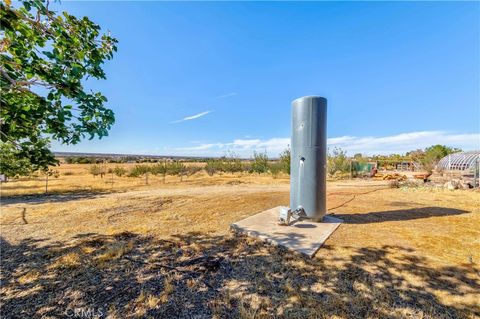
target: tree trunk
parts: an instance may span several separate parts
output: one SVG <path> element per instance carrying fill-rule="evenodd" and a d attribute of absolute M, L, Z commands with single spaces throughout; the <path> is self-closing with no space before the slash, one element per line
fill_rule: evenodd
<path fill-rule="evenodd" d="M 45 184 L 45 194 L 49 193 L 48 192 L 48 175 L 46 175 Z"/>

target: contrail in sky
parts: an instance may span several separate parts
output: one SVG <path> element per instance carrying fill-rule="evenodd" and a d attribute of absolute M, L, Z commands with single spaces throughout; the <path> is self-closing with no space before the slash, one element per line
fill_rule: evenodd
<path fill-rule="evenodd" d="M 232 92 L 230 93 L 218 96 L 217 96 L 213 99 L 220 99 L 229 97 L 237 95 L 237 93 L 236 92 Z"/>
<path fill-rule="evenodd" d="M 181 122 L 193 120 L 204 116 L 212 112 L 210 111 L 205 111 L 194 115 L 188 116 L 182 119 L 171 122 L 172 124 L 175 123 L 179 123 Z"/>

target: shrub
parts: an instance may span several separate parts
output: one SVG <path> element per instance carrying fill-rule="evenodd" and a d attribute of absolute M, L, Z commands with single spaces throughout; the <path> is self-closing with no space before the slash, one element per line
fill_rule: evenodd
<path fill-rule="evenodd" d="M 337 172 L 349 172 L 350 168 L 350 162 L 347 157 L 345 151 L 340 148 L 336 147 L 330 152 L 329 152 L 327 160 L 327 170 L 329 175 L 332 176 Z"/>
<path fill-rule="evenodd" d="M 120 177 L 126 174 L 127 172 L 127 171 L 124 167 L 120 166 L 115 166 L 112 171 L 116 176 Z"/>
<path fill-rule="evenodd" d="M 180 181 L 183 181 L 183 176 L 187 175 L 187 166 L 182 163 L 179 162 L 178 169 L 178 174 L 180 177 Z"/>
<path fill-rule="evenodd" d="M 253 170 L 252 163 L 248 162 L 244 162 L 246 163 L 242 163 L 242 171 L 244 172 L 253 173 Z"/>
<path fill-rule="evenodd" d="M 339 180 L 346 179 L 350 178 L 350 174 L 348 172 L 336 171 L 331 177 L 335 180 Z"/>
<path fill-rule="evenodd" d="M 269 170 L 273 177 L 273 178 L 277 178 L 280 173 L 284 171 L 284 167 L 283 163 L 279 162 L 275 162 L 270 164 L 269 165 Z"/>
<path fill-rule="evenodd" d="M 205 170 L 209 176 L 213 176 L 217 171 L 216 171 L 215 167 L 213 167 L 208 161 L 205 167 Z"/>
<path fill-rule="evenodd" d="M 198 166 L 192 165 L 186 167 L 185 174 L 187 177 L 191 176 L 202 170 L 202 168 Z"/>
<path fill-rule="evenodd" d="M 150 171 L 150 167 L 146 165 L 135 165 L 130 171 L 128 176 L 131 177 L 139 177 L 143 175 L 145 175 Z"/>
<path fill-rule="evenodd" d="M 187 167 L 186 165 L 179 161 L 169 163 L 165 163 L 165 168 L 163 168 L 160 166 L 153 165 L 159 169 L 162 173 L 164 169 L 166 172 L 162 174 L 165 176 L 165 174 L 172 175 L 179 175 L 181 179 L 182 182 L 183 180 L 183 176 L 186 175 Z"/>
<path fill-rule="evenodd" d="M 290 175 L 291 159 L 291 151 L 289 147 L 286 148 L 280 155 L 281 170 L 287 174 Z"/>
<path fill-rule="evenodd" d="M 207 159 L 205 169 L 206 173 L 211 176 L 216 173 L 221 172 L 227 172 L 232 173 L 241 172 L 245 170 L 244 166 L 240 158 L 234 153 L 229 153 L 228 155 L 218 159 Z"/>
<path fill-rule="evenodd" d="M 151 171 L 152 174 L 157 175 L 162 175 L 166 174 L 167 169 L 166 168 L 166 164 L 162 163 L 158 163 L 154 165 L 153 165 L 150 167 Z"/>
<path fill-rule="evenodd" d="M 166 170 L 168 175 L 179 175 L 183 172 L 184 168 L 185 165 L 183 163 L 176 161 L 175 162 L 167 163 L 166 166 Z"/>
<path fill-rule="evenodd" d="M 414 161 L 419 162 L 425 170 L 431 173 L 439 161 L 439 160 L 448 155 L 453 153 L 460 152 L 462 149 L 452 148 L 442 145 L 434 145 L 425 149 L 424 151 L 420 150 L 413 151 L 408 153 Z"/>
<path fill-rule="evenodd" d="M 65 159 L 67 163 L 76 164 L 74 163 L 81 164 L 99 164 L 104 162 L 104 160 L 102 159 L 98 159 L 94 157 L 70 157 Z"/>
<path fill-rule="evenodd" d="M 225 157 L 224 162 L 223 168 L 225 172 L 235 173 L 236 172 L 240 172 L 243 170 L 242 163 L 239 157 L 234 153 L 229 153 L 229 155 Z"/>
<path fill-rule="evenodd" d="M 400 182 L 397 180 L 391 180 L 390 182 L 389 180 L 388 187 L 391 188 L 399 188 L 400 186 Z"/>
<path fill-rule="evenodd" d="M 151 167 L 147 165 L 135 165 L 130 171 L 128 176 L 131 177 L 136 177 L 145 176 L 145 184 L 148 185 L 148 177 L 151 170 Z"/>
<path fill-rule="evenodd" d="M 253 172 L 260 173 L 264 173 L 268 171 L 268 157 L 266 153 L 267 152 L 262 153 L 258 153 L 254 151 L 254 155 L 253 153 L 254 159 L 253 158 L 252 168 Z"/>
<path fill-rule="evenodd" d="M 209 176 L 211 176 L 218 172 L 224 171 L 223 170 L 222 166 L 221 161 L 220 161 L 216 159 L 209 159 L 211 160 L 207 160 L 207 162 L 205 168 L 206 171 Z"/>
<path fill-rule="evenodd" d="M 103 166 L 95 164 L 91 165 L 89 170 L 90 174 L 92 174 L 95 178 L 95 176 L 100 175 L 102 179 L 103 177 L 106 173 L 106 168 Z"/>
<path fill-rule="evenodd" d="M 158 163 L 150 167 L 151 171 L 152 174 L 157 175 L 162 175 L 163 177 L 163 181 L 165 184 L 165 179 L 167 172 L 167 164 L 166 162 L 164 163 Z"/>
<path fill-rule="evenodd" d="M 78 164 L 88 164 L 92 163 L 89 158 L 81 157 L 79 158 L 77 158 L 76 161 Z"/>

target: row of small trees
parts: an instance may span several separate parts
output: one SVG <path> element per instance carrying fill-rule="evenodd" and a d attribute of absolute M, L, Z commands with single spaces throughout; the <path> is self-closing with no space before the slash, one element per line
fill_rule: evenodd
<path fill-rule="evenodd" d="M 152 158 L 140 156 L 135 156 L 110 157 L 81 156 L 66 156 L 64 159 L 65 163 L 70 164 L 91 164 L 112 163 L 157 163 L 165 160 L 161 158 Z"/>
<path fill-rule="evenodd" d="M 277 172 L 276 167 L 276 162 L 271 162 L 268 157 L 266 153 L 254 152 L 252 161 L 242 162 L 240 158 L 234 155 L 224 157 L 217 159 L 210 159 L 206 161 L 205 171 L 210 175 L 217 173 L 225 172 L 232 173 L 240 172 L 259 173 Z M 285 170 L 285 174 L 289 172 Z"/>
<path fill-rule="evenodd" d="M 281 153 L 279 160 L 271 161 L 265 152 L 254 152 L 252 161 L 242 162 L 237 156 L 233 155 L 216 159 L 210 159 L 206 161 L 205 171 L 211 176 L 216 173 L 224 172 L 233 173 L 237 172 L 260 173 L 270 173 L 275 177 L 281 173 L 290 174 L 290 149 L 287 149 Z"/>
<path fill-rule="evenodd" d="M 158 175 L 163 176 L 164 182 L 166 175 L 179 175 L 182 182 L 184 177 L 190 176 L 201 170 L 201 167 L 190 165 L 186 165 L 181 162 L 166 162 L 162 163 L 157 163 L 152 165 L 140 164 L 136 165 L 129 170 L 121 166 L 116 166 L 113 168 L 109 168 L 105 165 L 97 164 L 90 166 L 90 172 L 94 177 L 99 175 L 102 179 L 106 174 L 111 174 L 112 178 L 115 174 L 118 177 L 126 176 L 131 177 L 145 177 L 146 184 L 148 184 L 149 175 Z"/>
<path fill-rule="evenodd" d="M 119 177 L 125 176 L 132 177 L 145 177 L 146 184 L 148 184 L 149 175 L 162 176 L 165 182 L 166 175 L 179 176 L 182 182 L 183 178 L 187 178 L 202 170 L 211 176 L 218 173 L 236 173 L 240 172 L 257 173 L 270 173 L 275 177 L 282 173 L 290 174 L 290 150 L 288 149 L 281 153 L 279 161 L 270 161 L 266 153 L 254 152 L 252 161 L 242 161 L 239 157 L 234 154 L 217 159 L 208 159 L 204 167 L 197 165 L 186 165 L 185 163 L 177 161 L 173 162 L 166 162 L 151 164 L 137 164 L 128 170 L 122 166 L 116 166 L 112 168 L 108 168 L 105 164 L 95 164 L 91 165 L 89 171 L 94 177 L 99 176 L 102 178 L 108 174 Z"/>

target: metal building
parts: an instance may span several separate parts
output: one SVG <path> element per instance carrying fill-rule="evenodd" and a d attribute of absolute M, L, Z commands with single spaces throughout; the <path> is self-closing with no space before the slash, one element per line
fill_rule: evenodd
<path fill-rule="evenodd" d="M 472 171 L 479 165 L 480 159 L 480 151 L 471 151 L 467 152 L 461 152 L 448 155 L 441 159 L 436 166 L 437 170 L 444 170 L 467 171 Z"/>

